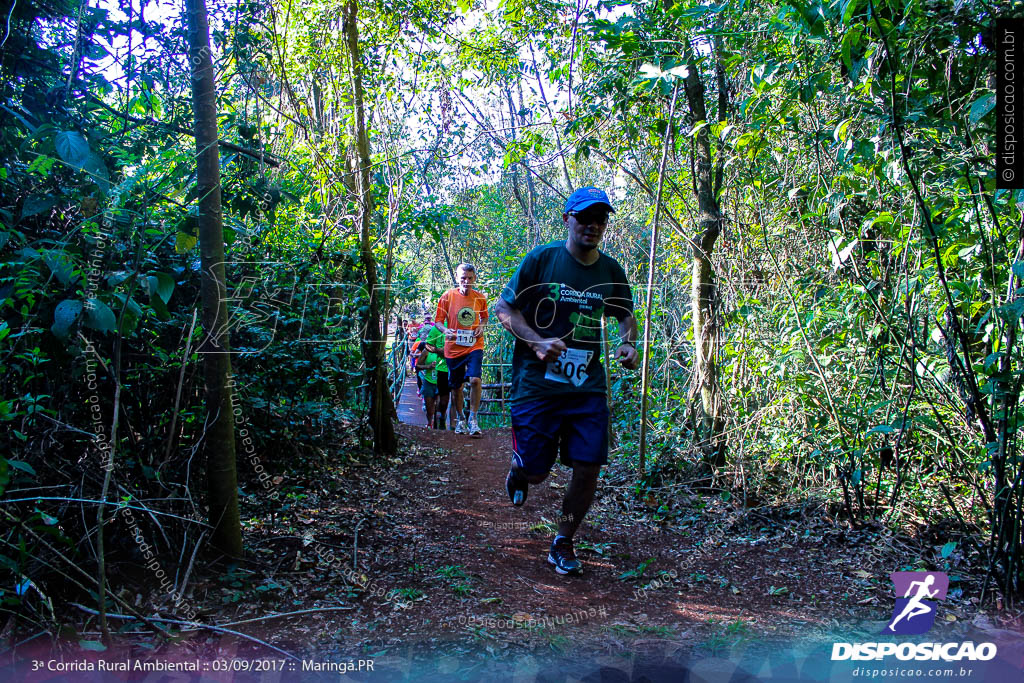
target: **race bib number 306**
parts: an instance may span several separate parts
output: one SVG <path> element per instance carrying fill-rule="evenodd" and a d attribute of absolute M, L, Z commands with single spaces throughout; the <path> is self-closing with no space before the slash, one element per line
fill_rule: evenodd
<path fill-rule="evenodd" d="M 476 340 L 473 330 L 468 330 L 460 329 L 456 331 L 456 335 L 455 344 L 459 346 L 473 346 Z"/>
<path fill-rule="evenodd" d="M 547 370 L 545 374 L 545 379 L 561 383 L 570 383 L 578 387 L 584 383 L 588 376 L 587 369 L 595 351 L 569 348 L 562 352 L 559 358 L 547 364 Z"/>

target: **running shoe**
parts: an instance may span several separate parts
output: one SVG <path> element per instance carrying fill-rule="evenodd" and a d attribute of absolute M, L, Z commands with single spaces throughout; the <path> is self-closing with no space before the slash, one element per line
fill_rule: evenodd
<path fill-rule="evenodd" d="M 563 575 L 580 575 L 583 573 L 581 564 L 576 558 L 572 539 L 565 537 L 559 537 L 551 546 L 548 557 L 548 562 L 553 565 L 557 573 Z"/>
<path fill-rule="evenodd" d="M 467 427 L 465 421 L 460 419 L 457 423 L 455 429 L 455 434 L 463 434 L 467 433 Z"/>
<path fill-rule="evenodd" d="M 481 430 L 479 426 L 475 417 L 470 417 L 468 421 L 468 433 L 472 436 L 481 436 L 482 434 Z"/>
<path fill-rule="evenodd" d="M 513 505 L 516 506 L 522 506 L 525 501 L 528 489 L 528 482 L 523 478 L 516 476 L 514 470 L 510 468 L 506 478 L 506 490 Z"/>

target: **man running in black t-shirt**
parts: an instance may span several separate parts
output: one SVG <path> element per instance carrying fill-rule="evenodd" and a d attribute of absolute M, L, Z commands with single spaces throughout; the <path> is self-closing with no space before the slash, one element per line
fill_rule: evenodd
<path fill-rule="evenodd" d="M 606 399 L 607 388 L 602 363 L 602 317 L 611 315 L 618 320 L 621 342 L 614 355 L 626 369 L 635 369 L 639 363 L 635 344 L 637 329 L 630 286 L 619 262 L 597 249 L 613 209 L 606 194 L 595 187 L 579 189 L 568 198 L 563 216 L 568 232 L 568 239 L 537 247 L 525 257 L 493 309 L 501 322 L 516 338 L 512 364 L 511 411 L 514 455 L 505 486 L 513 505 L 523 505 L 529 484 L 538 484 L 546 478 L 559 454 L 563 464 L 572 467 L 573 475 L 565 495 L 557 533 L 547 558 L 559 574 L 582 574 L 582 567 L 574 554 L 573 537 L 593 501 L 601 465 L 607 462 L 609 416 Z"/>

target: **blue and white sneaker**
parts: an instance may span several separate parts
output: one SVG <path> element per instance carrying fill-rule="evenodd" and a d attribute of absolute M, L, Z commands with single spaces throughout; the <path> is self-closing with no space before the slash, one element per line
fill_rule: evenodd
<path fill-rule="evenodd" d="M 582 575 L 583 572 L 581 563 L 576 558 L 572 539 L 564 536 L 558 536 L 553 542 L 550 549 L 548 557 L 548 562 L 553 565 L 557 573 L 563 575 Z"/>
<path fill-rule="evenodd" d="M 516 475 L 513 469 L 510 468 L 506 478 L 506 490 L 509 496 L 510 500 L 514 506 L 522 506 L 525 501 L 528 489 L 528 482 L 523 478 Z"/>

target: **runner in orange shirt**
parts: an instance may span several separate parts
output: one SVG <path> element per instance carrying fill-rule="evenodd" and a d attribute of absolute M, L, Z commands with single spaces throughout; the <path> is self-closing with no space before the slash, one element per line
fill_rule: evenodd
<path fill-rule="evenodd" d="M 471 263 L 462 263 L 456 271 L 459 286 L 444 293 L 438 303 L 435 320 L 445 326 L 444 356 L 447 362 L 454 409 L 457 417 L 455 433 L 480 437 L 481 431 L 477 422 L 477 414 L 481 400 L 482 387 L 481 382 L 484 341 L 483 330 L 488 319 L 487 299 L 484 294 L 473 289 L 476 279 L 476 269 Z M 470 409 L 468 421 L 464 416 L 463 384 L 468 380 L 470 384 Z"/>

